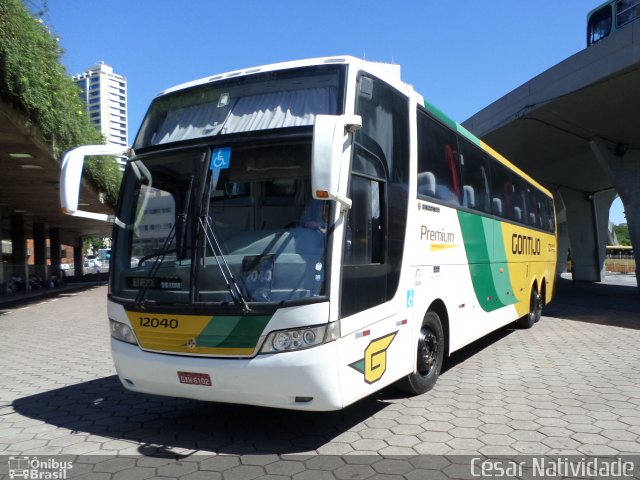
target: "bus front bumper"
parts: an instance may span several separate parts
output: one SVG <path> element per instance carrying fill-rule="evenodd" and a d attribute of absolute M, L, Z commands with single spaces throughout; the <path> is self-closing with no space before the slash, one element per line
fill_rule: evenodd
<path fill-rule="evenodd" d="M 338 373 L 336 342 L 332 342 L 309 349 L 275 354 L 264 354 L 251 358 L 217 358 L 184 356 L 147 352 L 138 347 L 112 338 L 111 347 L 116 369 L 121 382 L 129 390 L 136 392 L 217 402 L 236 403 L 290 409 L 324 411 L 341 409 L 343 406 Z M 211 385 L 181 383 L 179 372 L 209 376 Z"/>

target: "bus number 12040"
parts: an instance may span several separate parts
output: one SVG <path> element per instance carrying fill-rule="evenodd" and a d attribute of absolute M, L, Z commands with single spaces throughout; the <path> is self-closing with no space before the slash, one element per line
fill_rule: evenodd
<path fill-rule="evenodd" d="M 139 317 L 140 325 L 142 327 L 146 327 L 157 328 L 161 327 L 174 329 L 178 328 L 179 324 L 178 319 L 171 319 L 163 318 L 161 319 L 153 317 Z"/>

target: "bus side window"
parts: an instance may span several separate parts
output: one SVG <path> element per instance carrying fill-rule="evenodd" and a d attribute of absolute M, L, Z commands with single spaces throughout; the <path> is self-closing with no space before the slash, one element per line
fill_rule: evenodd
<path fill-rule="evenodd" d="M 512 198 L 513 192 L 513 187 L 510 172 L 503 165 L 496 161 L 492 162 L 491 174 L 492 214 L 511 220 L 513 218 Z"/>
<path fill-rule="evenodd" d="M 554 214 L 553 204 L 552 200 L 541 192 L 538 192 L 538 201 L 541 207 L 542 215 L 541 224 L 541 228 L 549 232 L 554 233 L 555 229 Z"/>
<path fill-rule="evenodd" d="M 526 187 L 523 181 L 516 177 L 515 181 L 513 183 L 514 188 L 513 201 L 513 217 L 512 219 L 519 223 L 526 223 L 528 213 L 526 203 Z"/>
<path fill-rule="evenodd" d="M 352 206 L 348 213 L 345 232 L 342 273 L 342 296 L 340 304 L 340 317 L 345 317 L 383 303 L 387 300 L 388 271 L 392 262 L 387 223 L 388 213 L 388 183 L 377 174 L 384 170 L 379 158 L 356 145 L 349 190 L 349 196 L 352 200 Z"/>
<path fill-rule="evenodd" d="M 547 226 L 547 230 L 552 233 L 555 233 L 556 226 L 555 223 L 555 211 L 554 207 L 553 200 L 545 196 L 545 202 L 547 206 L 546 210 L 548 214 L 547 223 L 546 221 Z"/>
<path fill-rule="evenodd" d="M 450 203 L 459 204 L 462 190 L 460 183 L 460 175 L 457 148 L 457 141 L 455 133 L 445 127 L 418 109 L 418 186 L 417 191 L 419 196 L 435 198 Z"/>
<path fill-rule="evenodd" d="M 540 228 L 542 224 L 541 211 L 541 206 L 538 200 L 538 194 L 537 190 L 530 186 L 529 191 L 529 224 L 534 227 Z"/>
<path fill-rule="evenodd" d="M 488 170 L 488 160 L 485 154 L 469 142 L 465 140 L 461 140 L 460 145 L 461 154 L 460 159 L 460 165 L 462 177 L 462 206 L 468 208 L 484 212 L 490 212 L 491 208 L 489 183 L 487 174 Z"/>
<path fill-rule="evenodd" d="M 347 233 L 345 245 L 344 265 L 363 265 L 383 263 L 383 248 L 384 234 L 381 207 L 383 190 L 381 182 L 354 174 L 351 179 L 350 196 L 353 201 L 353 206 L 349 211 L 347 226 Z"/>

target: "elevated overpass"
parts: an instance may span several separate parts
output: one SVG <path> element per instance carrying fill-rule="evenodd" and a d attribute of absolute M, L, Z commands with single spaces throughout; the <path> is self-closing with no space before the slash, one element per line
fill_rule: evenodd
<path fill-rule="evenodd" d="M 469 118 L 462 124 L 554 192 L 558 212 L 559 272 L 565 268 L 569 247 L 572 255 L 575 280 L 600 281 L 603 276 L 609 209 L 617 193 L 623 202 L 636 258 L 636 279 L 640 265 L 640 21 L 636 21 L 542 73 Z"/>

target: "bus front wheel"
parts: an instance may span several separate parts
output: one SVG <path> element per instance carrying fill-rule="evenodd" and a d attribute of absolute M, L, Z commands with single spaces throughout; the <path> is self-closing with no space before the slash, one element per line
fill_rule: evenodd
<path fill-rule="evenodd" d="M 529 312 L 517 322 L 518 326 L 522 328 L 531 328 L 534 324 L 540 320 L 542 312 L 543 305 L 543 301 L 541 296 L 538 292 L 536 288 L 534 287 L 531 292 L 530 299 L 530 305 Z"/>
<path fill-rule="evenodd" d="M 438 314 L 434 312 L 427 312 L 421 326 L 418 339 L 416 361 L 416 371 L 410 374 L 399 382 L 400 389 L 410 394 L 421 394 L 427 392 L 435 385 L 441 370 L 443 362 L 445 349 L 443 328 Z"/>

